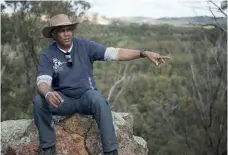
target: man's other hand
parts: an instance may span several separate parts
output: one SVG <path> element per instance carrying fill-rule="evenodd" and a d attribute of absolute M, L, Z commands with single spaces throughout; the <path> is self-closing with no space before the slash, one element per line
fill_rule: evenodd
<path fill-rule="evenodd" d="M 48 92 L 48 93 L 45 98 L 46 98 L 47 102 L 53 106 L 57 108 L 61 105 L 64 101 L 61 97 L 58 92 L 54 91 L 52 92 Z"/>

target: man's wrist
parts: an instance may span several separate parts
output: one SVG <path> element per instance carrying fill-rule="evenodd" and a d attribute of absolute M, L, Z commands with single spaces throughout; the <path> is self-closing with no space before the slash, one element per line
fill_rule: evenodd
<path fill-rule="evenodd" d="M 44 98 L 45 96 L 45 100 L 48 96 L 48 95 L 52 93 L 51 91 L 47 91 L 49 92 L 45 93 Z"/>
<path fill-rule="evenodd" d="M 145 49 L 141 49 L 140 52 L 140 57 L 145 58 L 146 57 L 145 52 L 146 50 Z"/>

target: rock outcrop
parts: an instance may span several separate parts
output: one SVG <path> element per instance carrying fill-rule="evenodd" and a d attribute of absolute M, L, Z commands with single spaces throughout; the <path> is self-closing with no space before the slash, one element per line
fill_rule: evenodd
<path fill-rule="evenodd" d="M 57 141 L 56 145 L 57 153 L 59 155 L 102 155 L 102 145 L 100 141 L 100 135 L 95 120 L 91 118 L 93 117 L 76 114 L 70 117 L 60 117 L 57 119 L 55 119 L 55 125 Z M 2 149 L 1 151 L 3 155 L 36 155 L 39 149 L 38 135 L 36 127 L 33 120 L 11 120 L 7 121 L 1 122 L 1 137 L 2 135 L 1 143 Z M 112 112 L 114 123 L 115 129 L 117 136 L 119 147 L 119 155 L 147 155 L 148 153 L 147 143 L 143 138 L 139 137 L 133 135 L 133 118 L 130 114 L 126 113 L 118 113 Z"/>

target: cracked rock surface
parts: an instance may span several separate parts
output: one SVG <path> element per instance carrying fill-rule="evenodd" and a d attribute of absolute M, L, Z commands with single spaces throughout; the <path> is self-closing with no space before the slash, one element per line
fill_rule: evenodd
<path fill-rule="evenodd" d="M 97 127 L 95 120 L 91 119 L 93 117 L 76 114 L 70 117 L 59 117 L 55 119 L 56 143 L 57 155 L 95 155 L 102 154 L 102 145 L 100 141 L 99 129 Z M 2 131 L 1 134 L 2 137 L 1 142 L 2 147 L 1 154 L 6 155 L 36 155 L 39 149 L 38 135 L 36 127 L 33 120 L 12 120 L 1 122 Z M 117 135 L 119 150 L 118 148 L 119 155 L 147 155 L 148 153 L 147 143 L 143 138 L 139 137 L 133 135 L 133 117 L 128 113 L 118 113 L 112 112 L 114 123 L 115 130 Z"/>

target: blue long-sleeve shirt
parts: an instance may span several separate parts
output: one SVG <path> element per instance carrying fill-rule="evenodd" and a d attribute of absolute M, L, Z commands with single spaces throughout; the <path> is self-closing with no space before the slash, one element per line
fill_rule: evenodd
<path fill-rule="evenodd" d="M 104 58 L 105 52 L 107 47 L 90 40 L 84 39 L 79 39 L 73 38 L 73 45 L 72 49 L 70 53 L 72 58 L 72 62 L 73 64 L 71 68 L 67 66 L 67 60 L 63 52 L 58 48 L 56 43 L 51 44 L 41 55 L 39 64 L 37 76 L 38 78 L 44 76 L 45 76 L 52 80 L 51 85 L 54 90 L 59 91 L 67 96 L 75 98 L 79 98 L 87 90 L 92 89 L 96 89 L 95 82 L 93 76 L 93 62 L 99 60 L 104 62 Z"/>

